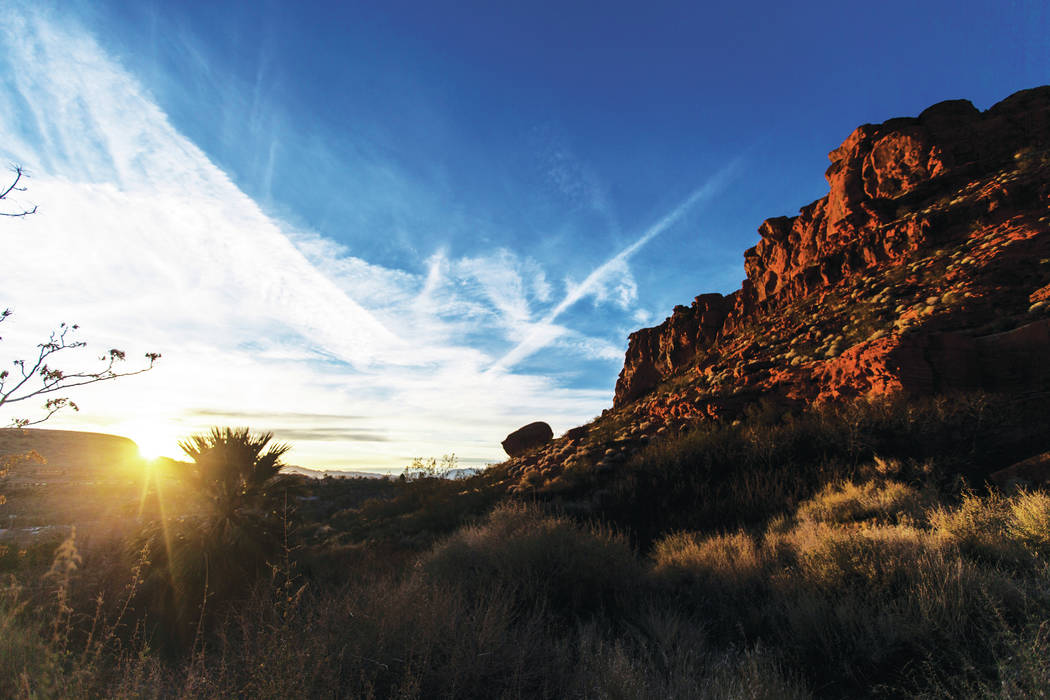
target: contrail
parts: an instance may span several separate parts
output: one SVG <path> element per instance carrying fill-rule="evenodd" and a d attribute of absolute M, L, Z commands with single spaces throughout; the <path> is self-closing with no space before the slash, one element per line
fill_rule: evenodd
<path fill-rule="evenodd" d="M 592 271 L 582 283 L 571 288 L 565 298 L 539 322 L 534 325 L 528 336 L 491 366 L 487 372 L 506 370 L 550 343 L 557 334 L 550 334 L 550 326 L 563 312 L 592 291 L 609 271 L 630 258 L 647 243 L 674 225 L 697 204 L 719 193 L 736 174 L 742 162 L 742 157 L 737 157 L 697 188 L 681 203 L 647 229 L 639 238 Z"/>

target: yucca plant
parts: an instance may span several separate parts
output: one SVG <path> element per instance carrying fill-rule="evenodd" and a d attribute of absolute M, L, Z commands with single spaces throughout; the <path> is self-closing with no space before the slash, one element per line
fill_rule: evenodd
<path fill-rule="evenodd" d="M 224 568 L 232 565 L 240 576 L 245 576 L 262 566 L 278 547 L 287 516 L 287 480 L 281 476 L 282 457 L 291 447 L 285 443 L 273 443 L 273 433 L 252 434 L 247 428 L 214 428 L 208 433 L 194 435 L 178 444 L 191 459 L 183 480 L 199 496 L 202 510 L 191 532 L 184 533 L 189 541 L 197 540 L 201 551 L 212 560 L 203 562 L 214 568 L 216 560 L 222 559 Z"/>
<path fill-rule="evenodd" d="M 179 637 L 176 641 L 183 645 L 205 619 L 205 607 L 216 608 L 248 591 L 253 581 L 279 554 L 283 536 L 289 526 L 293 484 L 281 474 L 283 456 L 291 447 L 286 443 L 273 443 L 273 433 L 254 434 L 247 428 L 214 428 L 207 433 L 194 435 L 178 443 L 191 460 L 178 476 L 197 504 L 194 513 L 169 513 L 165 520 L 148 525 L 144 534 L 154 553 L 150 590 L 152 606 Z"/>
<path fill-rule="evenodd" d="M 208 515 L 227 537 L 244 525 L 246 519 L 271 514 L 277 505 L 275 495 L 280 494 L 285 481 L 279 474 L 284 465 L 280 459 L 291 447 L 285 443 L 272 443 L 273 433 L 252 434 L 248 428 L 227 428 L 212 428 L 209 433 L 194 435 L 178 444 L 192 461 L 183 479 L 207 502 Z"/>

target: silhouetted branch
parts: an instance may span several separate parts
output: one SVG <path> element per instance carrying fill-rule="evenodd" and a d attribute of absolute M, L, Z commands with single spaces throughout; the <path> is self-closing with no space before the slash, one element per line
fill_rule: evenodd
<path fill-rule="evenodd" d="M 70 372 L 54 366 L 55 356 L 60 353 L 85 347 L 86 342 L 74 338 L 79 326 L 61 323 L 58 330 L 51 333 L 48 341 L 37 346 L 39 350 L 36 359 L 30 363 L 23 359 L 13 360 L 15 371 L 0 370 L 0 407 L 44 396 L 43 416 L 35 419 L 17 418 L 11 422 L 17 428 L 42 423 L 64 408 L 79 411 L 78 407 L 69 397 L 52 395 L 74 388 L 138 374 L 151 370 L 161 354 L 152 352 L 144 353 L 149 365 L 130 371 L 117 371 L 116 366 L 127 358 L 124 351 L 113 348 L 97 359 L 102 365 L 93 369 Z M 14 179 L 0 194 L 0 200 L 4 200 L 11 192 L 26 192 L 26 187 L 18 185 L 23 178 L 28 176 L 20 165 L 13 165 Z M 36 213 L 37 207 L 18 213 L 0 213 L 3 217 L 22 217 Z M 9 308 L 0 312 L 0 324 L 13 315 Z"/>
<path fill-rule="evenodd" d="M 48 397 L 57 392 L 64 392 L 73 388 L 143 373 L 150 370 L 162 355 L 151 352 L 144 354 L 149 365 L 135 370 L 122 372 L 116 369 L 118 363 L 125 361 L 127 355 L 119 349 L 112 349 L 97 359 L 104 365 L 93 369 L 70 372 L 53 366 L 53 358 L 58 353 L 84 347 L 87 343 L 75 339 L 74 335 L 79 326 L 62 323 L 58 330 L 52 333 L 48 341 L 38 345 L 39 352 L 32 364 L 20 359 L 12 361 L 16 371 L 0 370 L 0 406 L 24 401 L 38 397 L 47 397 L 43 407 L 46 415 L 35 420 L 15 419 L 14 426 L 23 427 L 43 422 L 63 408 L 68 407 L 79 411 L 77 405 L 66 397 Z M 12 313 L 6 308 L 0 315 L 0 322 L 6 320 Z"/>
<path fill-rule="evenodd" d="M 11 192 L 24 192 L 27 188 L 18 186 L 21 179 L 28 176 L 20 165 L 13 165 L 12 169 L 15 174 L 14 179 L 9 186 L 0 193 L 0 200 L 5 200 Z M 4 212 L 0 211 L 0 216 L 17 218 L 33 214 L 37 211 L 37 206 L 34 205 L 32 209 L 19 212 Z"/>

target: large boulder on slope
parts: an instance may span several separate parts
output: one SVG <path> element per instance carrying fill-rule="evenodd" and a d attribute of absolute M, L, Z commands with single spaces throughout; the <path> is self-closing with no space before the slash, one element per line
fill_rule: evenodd
<path fill-rule="evenodd" d="M 508 456 L 517 457 L 549 442 L 553 439 L 553 431 L 548 423 L 541 421 L 537 421 L 524 426 L 509 434 L 501 443 Z"/>

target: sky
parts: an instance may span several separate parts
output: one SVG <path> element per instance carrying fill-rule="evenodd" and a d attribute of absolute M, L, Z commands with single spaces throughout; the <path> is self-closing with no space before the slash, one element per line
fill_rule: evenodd
<path fill-rule="evenodd" d="M 0 305 L 14 311 L 1 327 L 0 364 L 30 356 L 60 322 L 78 323 L 86 349 L 68 354 L 62 368 L 86 367 L 110 347 L 127 351 L 129 371 L 150 350 L 164 355 L 152 372 L 74 390 L 80 412 L 60 412 L 43 427 L 127 434 L 149 453 L 178 457 L 177 440 L 215 425 L 248 426 L 293 444 L 286 461 L 308 467 L 398 472 L 414 458 L 455 454 L 463 467 L 505 459 L 499 443 L 513 428 L 543 419 L 559 434 L 609 408 L 630 331 L 657 323 L 701 292 L 732 292 L 743 278 L 743 255 L 764 218 L 790 214 L 826 193 L 827 154 L 861 124 L 914 114 L 941 100 L 966 98 L 983 110 L 1017 90 L 1050 83 L 1050 11 L 1044 2 L 601 2 L 211 2 L 6 0 L 0 32 L 0 163 L 25 166 L 28 187 L 3 205 L 38 209 L 31 217 L 0 219 L 3 253 Z M 8 405 L 0 421 L 35 415 L 32 407 Z"/>

